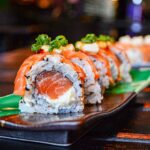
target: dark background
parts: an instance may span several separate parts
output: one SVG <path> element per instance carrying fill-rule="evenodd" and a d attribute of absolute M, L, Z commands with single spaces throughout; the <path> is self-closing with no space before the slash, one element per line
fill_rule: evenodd
<path fill-rule="evenodd" d="M 128 34 L 132 36 L 150 34 L 150 0 L 0 0 L 0 52 L 10 51 L 17 48 L 30 46 L 30 45 L 34 40 L 36 36 L 40 33 L 46 33 L 53 37 L 59 34 L 64 34 L 71 41 L 69 42 L 74 42 L 86 34 L 86 33 L 93 32 L 97 34 L 108 34 L 113 36 L 117 39 L 119 36 L 123 35 Z"/>

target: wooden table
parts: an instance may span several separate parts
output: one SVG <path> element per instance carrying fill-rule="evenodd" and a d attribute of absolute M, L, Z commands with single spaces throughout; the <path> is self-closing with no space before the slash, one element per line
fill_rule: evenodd
<path fill-rule="evenodd" d="M 103 119 L 96 128 L 95 128 L 81 139 L 77 143 L 71 147 L 67 148 L 57 147 L 46 145 L 29 143 L 27 142 L 21 142 L 10 140 L 0 138 L 0 147 L 7 149 L 16 149 L 16 148 L 28 150 L 33 149 L 40 149 L 44 150 L 49 149 L 53 149 L 57 150 L 61 149 L 73 149 L 78 150 L 82 149 L 93 150 L 104 149 L 109 150 L 118 149 L 122 150 L 127 149 L 146 150 L 150 149 L 150 88 L 146 88 L 134 100 L 124 109 L 119 113 L 110 117 Z M 31 54 L 30 50 L 24 49 L 19 49 L 9 53 L 0 54 L 0 96 L 5 95 L 11 93 L 13 89 L 13 82 L 18 68 L 25 58 Z"/>

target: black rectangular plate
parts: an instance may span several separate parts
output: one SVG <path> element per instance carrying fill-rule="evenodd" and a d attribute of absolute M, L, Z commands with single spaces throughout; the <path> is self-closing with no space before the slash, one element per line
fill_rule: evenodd
<path fill-rule="evenodd" d="M 103 118 L 117 112 L 130 102 L 132 99 L 136 94 L 137 93 L 124 93 L 126 94 L 105 95 L 103 101 L 101 105 L 86 105 L 84 111 L 85 112 L 79 113 L 61 114 L 57 115 L 53 115 L 47 114 L 49 115 L 41 114 L 22 114 L 5 117 L 1 117 L 0 120 L 0 126 L 4 128 L 0 128 L 0 138 L 4 138 L 24 141 L 35 142 L 55 145 L 62 146 L 68 146 L 72 144 L 91 129 L 97 125 L 98 121 Z"/>

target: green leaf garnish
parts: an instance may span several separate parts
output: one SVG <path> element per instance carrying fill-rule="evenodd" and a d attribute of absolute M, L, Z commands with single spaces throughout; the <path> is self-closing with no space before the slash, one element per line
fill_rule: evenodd
<path fill-rule="evenodd" d="M 132 82 L 128 83 L 117 83 L 114 87 L 110 87 L 110 88 L 106 90 L 106 93 L 113 94 L 118 94 L 130 92 L 134 92 L 139 93 L 139 92 L 150 84 L 150 70 L 142 70 L 132 69 L 130 73 L 132 77 Z"/>
<path fill-rule="evenodd" d="M 95 34 L 91 33 L 92 34 L 88 34 L 80 40 L 83 42 L 86 43 L 91 43 L 96 42 L 97 38 Z"/>
<path fill-rule="evenodd" d="M 97 38 L 98 41 L 106 41 L 107 39 L 105 35 L 99 35 Z"/>
<path fill-rule="evenodd" d="M 49 45 L 51 41 L 51 38 L 46 34 L 41 34 L 34 40 L 36 41 L 33 45 L 32 43 L 31 49 L 33 52 L 37 52 L 41 47 L 41 46 L 45 45 Z"/>
<path fill-rule="evenodd" d="M 37 52 L 41 47 L 43 45 L 39 45 L 35 43 L 36 44 L 32 44 L 31 49 L 33 52 Z"/>
<path fill-rule="evenodd" d="M 45 45 L 50 43 L 51 39 L 47 34 L 41 34 L 35 39 L 37 43 L 41 45 Z"/>
<path fill-rule="evenodd" d="M 14 108 L 18 108 L 19 102 L 20 101 L 22 97 L 18 95 L 12 94 L 6 96 L 0 97 L 0 109 L 6 108 L 9 107 Z"/>
<path fill-rule="evenodd" d="M 49 51 L 53 51 L 54 48 L 58 49 L 61 45 L 60 44 L 57 40 L 54 40 L 50 42 L 50 46 Z"/>
<path fill-rule="evenodd" d="M 54 39 L 56 40 L 61 44 L 59 45 L 64 46 L 68 44 L 68 41 L 65 36 L 61 35 L 58 36 Z"/>
<path fill-rule="evenodd" d="M 108 41 L 113 42 L 114 40 L 114 38 L 107 35 L 99 35 L 97 38 L 98 41 L 102 41 L 107 42 Z"/>
<path fill-rule="evenodd" d="M 65 36 L 61 35 L 58 36 L 53 40 L 50 42 L 50 49 L 48 50 L 52 51 L 55 47 L 57 49 L 61 47 L 62 46 L 64 46 L 68 44 L 68 41 Z"/>

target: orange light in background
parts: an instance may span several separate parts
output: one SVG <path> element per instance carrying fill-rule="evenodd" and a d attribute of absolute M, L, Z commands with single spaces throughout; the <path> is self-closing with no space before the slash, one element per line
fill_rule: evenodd
<path fill-rule="evenodd" d="M 112 0 L 112 3 L 114 7 L 115 13 L 116 16 L 118 5 L 119 7 L 119 3 L 118 0 Z"/>
<path fill-rule="evenodd" d="M 112 0 L 112 2 L 115 8 L 119 7 L 118 6 L 118 2 L 119 4 L 118 0 Z"/>
<path fill-rule="evenodd" d="M 53 0 L 37 0 L 37 4 L 40 8 L 45 9 L 49 7 L 53 2 Z"/>

